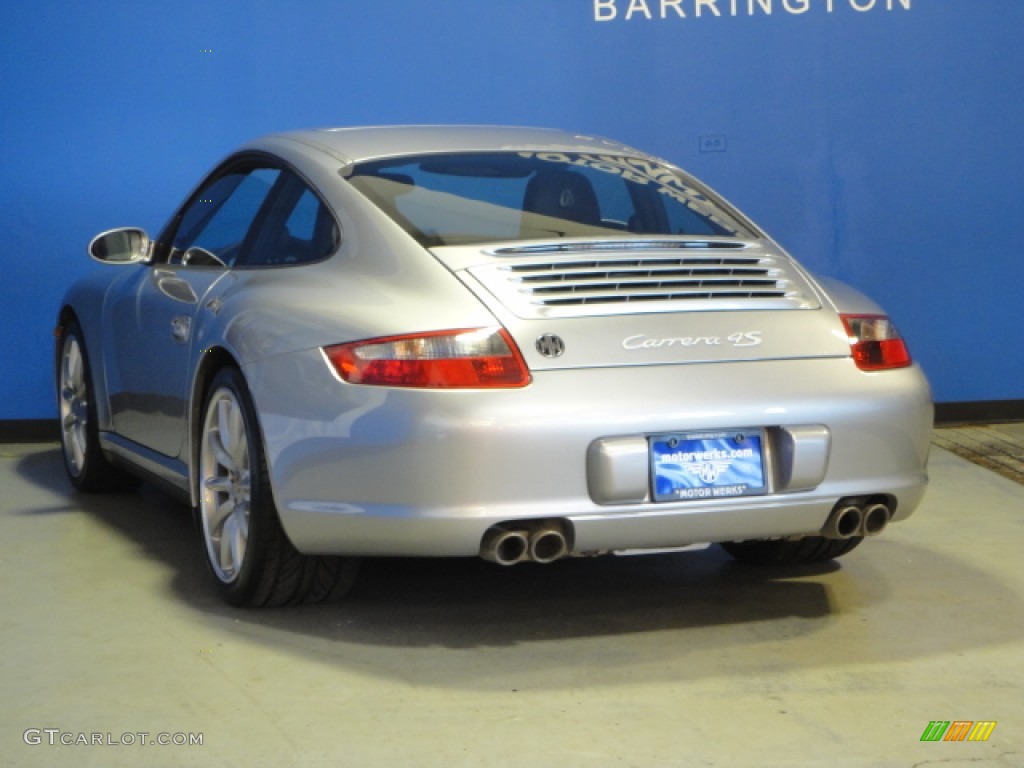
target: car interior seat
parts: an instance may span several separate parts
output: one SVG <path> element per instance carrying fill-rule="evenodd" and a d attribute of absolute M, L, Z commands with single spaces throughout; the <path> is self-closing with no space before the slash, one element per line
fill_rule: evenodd
<path fill-rule="evenodd" d="M 587 225 L 601 226 L 601 218 L 597 197 L 590 182 L 580 173 L 569 170 L 558 170 L 539 173 L 528 182 L 524 195 L 523 208 L 524 213 L 541 215 Z"/>

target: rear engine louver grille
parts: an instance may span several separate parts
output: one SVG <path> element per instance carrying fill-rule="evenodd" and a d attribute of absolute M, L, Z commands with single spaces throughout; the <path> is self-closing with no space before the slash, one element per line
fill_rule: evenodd
<path fill-rule="evenodd" d="M 707 311 L 785 309 L 812 309 L 820 306 L 804 278 L 787 258 L 748 242 L 724 241 L 660 241 L 627 244 L 602 242 L 553 244 L 502 249 L 492 252 L 499 259 L 470 269 L 471 274 L 506 306 L 521 317 L 583 316 L 587 315 L 698 310 Z"/>
<path fill-rule="evenodd" d="M 645 258 L 641 259 L 608 259 L 597 261 L 517 264 L 506 266 L 507 279 L 518 285 L 520 292 L 529 295 L 534 302 L 548 306 L 687 300 L 785 298 L 786 291 L 780 280 L 756 258 L 676 258 L 670 259 Z"/>

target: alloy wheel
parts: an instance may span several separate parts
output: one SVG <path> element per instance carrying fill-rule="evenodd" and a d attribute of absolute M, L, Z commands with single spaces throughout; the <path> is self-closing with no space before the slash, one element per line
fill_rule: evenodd
<path fill-rule="evenodd" d="M 204 538 L 210 563 L 217 577 L 225 584 L 237 580 L 245 559 L 249 536 L 252 483 L 250 459 L 250 441 L 241 404 L 235 394 L 227 388 L 221 388 L 211 396 L 206 411 L 201 438 L 200 451 L 201 488 L 200 511 Z"/>
<path fill-rule="evenodd" d="M 82 349 L 76 336 L 68 335 L 64 342 L 60 366 L 60 423 L 62 434 L 62 445 L 69 473 L 76 477 L 82 474 L 86 463 L 89 394 Z"/>

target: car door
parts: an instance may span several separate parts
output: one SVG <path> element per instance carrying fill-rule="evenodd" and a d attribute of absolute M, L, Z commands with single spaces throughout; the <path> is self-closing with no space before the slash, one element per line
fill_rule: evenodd
<path fill-rule="evenodd" d="M 179 456 L 184 443 L 191 374 L 193 328 L 206 296 L 217 283 L 227 279 L 241 262 L 262 217 L 271 210 L 282 170 L 263 159 L 233 163 L 215 172 L 179 212 L 156 245 L 152 263 L 127 277 L 110 298 L 106 312 L 109 325 L 107 340 L 111 353 L 108 374 L 114 430 L 125 437 L 169 457 Z"/>

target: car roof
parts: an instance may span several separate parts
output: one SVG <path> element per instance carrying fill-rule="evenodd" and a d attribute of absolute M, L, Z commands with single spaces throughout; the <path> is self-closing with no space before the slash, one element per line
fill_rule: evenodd
<path fill-rule="evenodd" d="M 293 131 L 275 134 L 253 142 L 254 147 L 287 139 L 318 148 L 346 164 L 399 156 L 452 152 L 531 151 L 603 153 L 624 153 L 634 156 L 651 157 L 645 153 L 608 139 L 553 129 L 495 126 L 452 125 L 394 125 L 367 127 L 346 127 Z"/>

